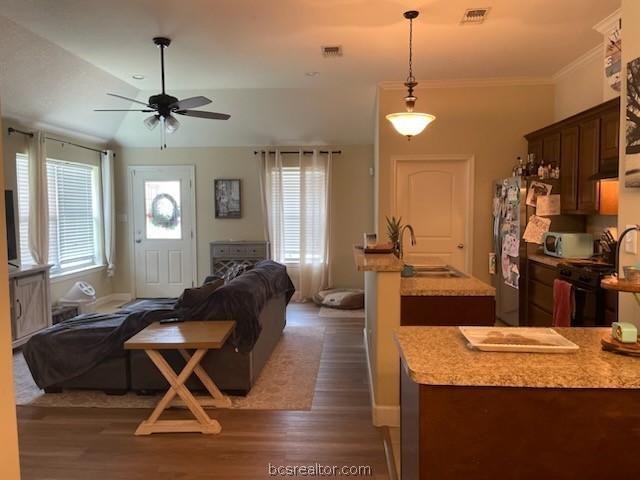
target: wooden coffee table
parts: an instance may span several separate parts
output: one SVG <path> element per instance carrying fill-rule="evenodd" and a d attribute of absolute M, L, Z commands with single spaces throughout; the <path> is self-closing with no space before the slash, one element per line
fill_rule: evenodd
<path fill-rule="evenodd" d="M 199 364 L 209 349 L 221 349 L 235 327 L 235 321 L 187 321 L 178 323 L 168 324 L 153 323 L 124 343 L 126 350 L 144 350 L 152 361 L 168 382 L 170 387 L 148 418 L 140 424 L 134 435 L 148 435 L 153 433 L 190 432 L 197 432 L 205 434 L 216 434 L 222 430 L 219 422 L 210 418 L 198 401 L 184 384 L 192 373 L 196 374 L 213 399 L 212 405 L 218 407 L 229 407 L 232 403 L 227 396 L 223 395 L 210 377 Z M 159 420 L 160 415 L 170 406 L 177 394 L 195 417 L 195 420 Z M 160 353 L 161 350 L 178 350 L 187 363 L 180 373 L 176 373 Z M 192 354 L 188 350 L 195 350 Z"/>

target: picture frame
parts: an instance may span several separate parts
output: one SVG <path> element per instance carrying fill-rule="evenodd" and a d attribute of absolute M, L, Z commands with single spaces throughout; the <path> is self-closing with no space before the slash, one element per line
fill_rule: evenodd
<path fill-rule="evenodd" d="M 626 133 L 625 157 L 624 168 L 624 178 L 626 187 L 631 187 L 636 188 L 640 187 L 640 58 L 636 58 L 627 64 L 627 96 L 626 119 L 625 129 Z"/>
<path fill-rule="evenodd" d="M 214 179 L 214 204 L 215 218 L 220 219 L 238 219 L 242 217 L 241 183 L 241 179 Z"/>

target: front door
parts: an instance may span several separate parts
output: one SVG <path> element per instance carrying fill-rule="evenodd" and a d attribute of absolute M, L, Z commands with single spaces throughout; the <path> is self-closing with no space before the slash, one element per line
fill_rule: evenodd
<path fill-rule="evenodd" d="M 133 200 L 134 261 L 136 298 L 178 297 L 184 289 L 195 285 L 194 210 L 194 170 L 192 166 L 156 166 L 152 167 L 130 167 Z"/>
<path fill-rule="evenodd" d="M 411 246 L 408 231 L 404 236 L 403 248 L 406 262 L 418 265 L 428 263 L 442 263 L 450 265 L 463 272 L 469 272 L 467 249 L 467 218 L 469 187 L 469 158 L 452 159 L 429 157 L 429 159 L 397 159 L 395 163 L 395 216 L 401 216 L 404 224 L 411 224 L 414 229 L 417 242 L 415 246 Z"/>

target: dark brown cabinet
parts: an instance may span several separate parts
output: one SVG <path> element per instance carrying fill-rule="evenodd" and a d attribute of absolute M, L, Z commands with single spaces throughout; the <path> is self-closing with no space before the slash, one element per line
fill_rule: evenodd
<path fill-rule="evenodd" d="M 578 166 L 579 127 L 569 127 L 562 130 L 561 135 L 561 159 L 560 163 L 561 203 L 561 208 L 563 212 L 572 212 L 577 211 L 578 207 L 577 203 L 578 195 L 578 178 L 577 174 Z"/>
<path fill-rule="evenodd" d="M 495 326 L 495 297 L 491 296 L 401 296 L 401 326 Z"/>
<path fill-rule="evenodd" d="M 536 160 L 546 163 L 559 163 L 561 172 L 560 184 L 561 208 L 563 213 L 588 215 L 597 213 L 599 208 L 599 182 L 592 177 L 605 174 L 611 177 L 617 176 L 618 171 L 620 99 L 616 98 L 586 111 L 524 136 L 528 141 L 528 151 L 536 156 Z"/>
<path fill-rule="evenodd" d="M 560 157 L 561 137 L 560 133 L 553 133 L 553 134 L 546 136 L 542 139 L 542 158 L 545 164 L 549 164 L 558 165 L 560 161 Z"/>
<path fill-rule="evenodd" d="M 601 118 L 600 133 L 600 151 L 599 172 L 604 173 L 617 173 L 619 161 L 619 146 L 620 124 L 620 115 L 619 111 L 615 110 L 610 112 L 603 114 Z"/>
<path fill-rule="evenodd" d="M 587 214 L 596 213 L 599 207 L 598 182 L 590 178 L 598 173 L 600 156 L 600 119 L 596 118 L 581 123 L 579 126 L 579 134 L 580 138 L 579 142 L 578 181 L 578 213 Z"/>
<path fill-rule="evenodd" d="M 557 274 L 556 268 L 552 267 L 530 260 L 528 264 L 527 305 L 527 318 L 526 325 L 534 327 L 549 327 L 553 325 L 553 284 Z"/>

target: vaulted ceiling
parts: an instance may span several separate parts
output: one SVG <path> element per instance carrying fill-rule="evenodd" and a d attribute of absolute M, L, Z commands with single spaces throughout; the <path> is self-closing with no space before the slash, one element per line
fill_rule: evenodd
<path fill-rule="evenodd" d="M 158 53 L 150 38 L 162 34 L 174 39 L 167 53 L 167 90 L 180 98 L 197 92 L 215 99 L 210 109 L 230 113 L 233 119 L 225 124 L 187 118 L 171 143 L 182 145 L 238 145 L 293 142 L 364 143 L 372 142 L 375 84 L 387 80 L 402 80 L 406 74 L 407 26 L 401 12 L 414 7 L 422 12 L 415 24 L 415 71 L 421 80 L 496 77 L 547 77 L 603 40 L 591 27 L 618 7 L 620 0 L 484 0 L 477 5 L 471 0 L 181 0 L 0 0 L 0 59 L 0 95 L 5 113 L 54 124 L 130 145 L 157 145 L 156 136 L 146 133 L 139 114 L 99 114 L 91 111 L 97 107 L 127 108 L 127 104 L 104 96 L 109 91 L 144 99 L 159 89 Z M 487 21 L 482 26 L 460 26 L 460 20 L 466 8 L 491 6 Z M 320 46 L 342 44 L 345 56 L 329 59 L 321 57 Z M 145 80 L 132 80 L 132 74 L 144 74 Z M 315 77 L 306 76 L 304 72 L 319 72 Z"/>

